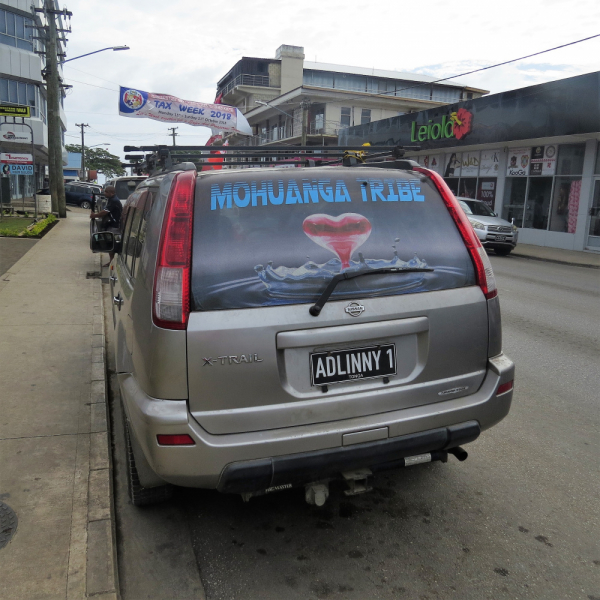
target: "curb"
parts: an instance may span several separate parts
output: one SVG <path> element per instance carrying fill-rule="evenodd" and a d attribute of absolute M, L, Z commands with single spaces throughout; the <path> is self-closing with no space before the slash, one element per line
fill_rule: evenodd
<path fill-rule="evenodd" d="M 110 421 L 108 413 L 104 305 L 102 283 L 100 279 L 94 279 L 92 284 L 93 288 L 93 315 L 90 414 L 90 438 L 89 471 L 87 505 L 87 524 L 86 581 L 85 585 L 86 597 L 92 597 L 98 600 L 118 600 L 119 594 L 116 548 L 116 526 L 112 480 L 113 470 L 110 442 Z M 101 257 L 97 254 L 94 258 L 94 270 L 101 271 Z"/>
<path fill-rule="evenodd" d="M 592 269 L 600 269 L 600 266 L 592 264 L 586 263 L 580 263 L 556 259 L 542 257 L 516 253 L 513 251 L 510 255 L 516 258 L 520 258 L 552 263 L 557 264 L 580 267 Z"/>

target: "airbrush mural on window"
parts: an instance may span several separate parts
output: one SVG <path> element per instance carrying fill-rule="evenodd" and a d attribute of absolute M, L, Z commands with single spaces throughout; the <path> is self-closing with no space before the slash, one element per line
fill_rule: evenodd
<path fill-rule="evenodd" d="M 331 299 L 362 298 L 463 286 L 472 279 L 472 267 L 451 218 L 435 190 L 416 177 L 356 177 L 346 179 L 324 178 L 304 179 L 289 177 L 270 179 L 250 175 L 247 180 L 207 180 L 203 190 L 206 196 L 196 205 L 194 231 L 194 251 L 192 285 L 195 310 L 242 308 L 311 302 L 316 300 L 333 276 L 345 271 L 354 272 L 385 268 L 404 269 L 405 273 L 393 272 L 362 277 L 342 282 L 335 289 Z M 442 221 L 448 230 L 444 240 L 428 229 L 435 226 Z M 434 268 L 432 272 L 411 272 L 411 268 Z"/>

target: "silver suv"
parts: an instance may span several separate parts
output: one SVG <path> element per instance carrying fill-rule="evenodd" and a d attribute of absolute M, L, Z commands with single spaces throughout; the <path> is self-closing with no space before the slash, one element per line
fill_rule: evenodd
<path fill-rule="evenodd" d="M 347 481 L 349 494 L 367 490 L 373 472 L 437 460 L 447 461 L 449 452 L 462 461 L 468 455 L 461 447 L 507 416 L 512 401 L 514 365 L 502 352 L 499 300 L 490 261 L 458 203 L 440 176 L 407 160 L 351 167 L 273 168 L 197 172 L 192 164 L 145 179 L 129 198 L 124 209 L 122 242 L 106 231 L 93 236 L 94 251 L 117 250 L 111 271 L 117 369 L 128 435 L 129 484 L 132 502 L 138 506 L 169 497 L 173 485 L 215 489 L 250 496 L 301 486 L 309 502 L 321 505 L 328 496 L 328 482 L 337 478 Z"/>
<path fill-rule="evenodd" d="M 480 241 L 483 246 L 494 250 L 497 255 L 506 256 L 516 247 L 518 240 L 518 228 L 513 224 L 503 219 L 493 212 L 485 202 L 468 198 L 458 197 L 459 204 L 465 213 Z"/>

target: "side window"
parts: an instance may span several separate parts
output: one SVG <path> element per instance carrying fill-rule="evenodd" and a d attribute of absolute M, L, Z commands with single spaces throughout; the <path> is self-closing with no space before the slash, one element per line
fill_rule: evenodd
<path fill-rule="evenodd" d="M 136 211 L 134 207 L 130 206 L 127 212 L 124 222 L 122 250 L 121 257 L 122 260 L 129 270 L 130 266 L 130 258 L 128 253 L 128 249 L 130 234 L 131 229 L 133 220 L 135 216 Z"/>
<path fill-rule="evenodd" d="M 131 202 L 130 211 L 132 211 L 130 228 L 126 230 L 126 245 L 124 249 L 125 259 L 127 268 L 131 276 L 135 278 L 135 264 L 141 253 L 141 245 L 139 238 L 140 227 L 144 216 L 146 212 L 148 194 L 145 190 L 143 193 L 135 192 L 135 199 Z"/>
<path fill-rule="evenodd" d="M 145 199 L 142 216 L 136 243 L 136 253 L 134 265 L 134 277 L 137 270 L 140 257 L 141 257 L 145 242 L 148 218 L 153 205 L 154 200 L 158 192 L 158 188 L 153 190 L 149 190 Z"/>

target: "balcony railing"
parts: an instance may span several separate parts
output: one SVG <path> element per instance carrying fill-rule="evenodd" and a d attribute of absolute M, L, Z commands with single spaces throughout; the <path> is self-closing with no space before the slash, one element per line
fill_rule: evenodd
<path fill-rule="evenodd" d="M 224 87 L 218 90 L 218 94 L 226 95 L 236 87 L 241 85 L 261 87 L 271 87 L 269 76 L 245 74 L 240 74 Z"/>

